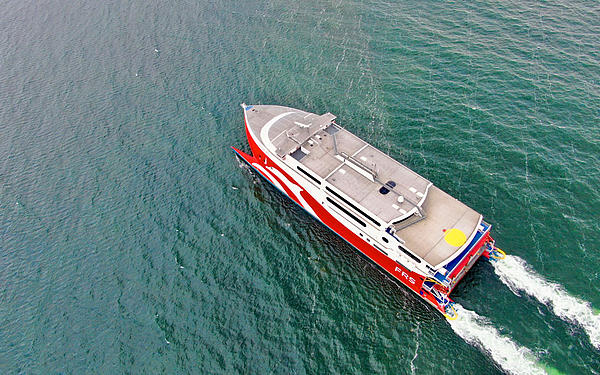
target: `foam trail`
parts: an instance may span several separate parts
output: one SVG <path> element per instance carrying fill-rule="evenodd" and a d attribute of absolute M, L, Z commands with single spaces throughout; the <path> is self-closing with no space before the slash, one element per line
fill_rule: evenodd
<path fill-rule="evenodd" d="M 518 295 L 517 291 L 521 290 L 534 297 L 542 303 L 550 307 L 556 315 L 565 320 L 579 324 L 587 333 L 591 342 L 596 348 L 600 349 L 600 314 L 595 314 L 590 303 L 569 295 L 561 285 L 547 281 L 539 275 L 521 258 L 514 256 L 508 255 L 505 259 L 494 263 L 495 272 L 503 283 L 507 285 L 513 292 Z"/>
<path fill-rule="evenodd" d="M 457 320 L 447 320 L 454 331 L 466 341 L 479 347 L 488 353 L 498 365 L 511 374 L 545 374 L 544 365 L 538 362 L 533 354 L 529 349 L 519 346 L 509 338 L 502 335 L 483 318 L 472 311 L 468 310 L 458 304 L 454 304 L 458 314 Z"/>

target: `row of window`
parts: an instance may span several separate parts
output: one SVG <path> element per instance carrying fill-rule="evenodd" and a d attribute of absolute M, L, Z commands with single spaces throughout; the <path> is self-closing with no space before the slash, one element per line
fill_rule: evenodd
<path fill-rule="evenodd" d="M 297 166 L 297 169 L 305 175 L 310 179 L 319 185 L 321 185 L 321 181 L 319 180 L 304 169 L 299 166 Z"/>
<path fill-rule="evenodd" d="M 326 196 L 327 201 L 334 206 L 351 218 L 353 219 L 359 224 L 364 227 L 366 227 L 366 223 L 365 222 L 361 220 L 349 211 L 330 198 Z"/>
<path fill-rule="evenodd" d="M 403 247 L 402 246 L 398 246 L 398 248 L 402 251 L 409 257 L 417 263 L 421 263 L 421 259 L 420 259 L 411 252 L 409 251 Z"/>
<path fill-rule="evenodd" d="M 378 227 L 380 226 L 380 223 L 369 215 L 364 212 L 339 194 L 327 186 L 326 185 L 326 190 L 334 196 L 358 212 L 373 223 Z M 363 227 L 366 227 L 366 223 L 348 210 L 330 198 L 326 197 L 327 201 L 356 222 Z M 319 185 L 321 185 L 321 181 L 308 172 L 304 169 L 299 166 L 296 168 L 310 179 Z M 416 262 L 421 263 L 420 259 L 402 246 L 399 246 L 399 249 L 405 253 L 409 257 Z M 389 241 L 386 237 L 382 237 L 383 242 L 388 243 Z M 382 252 L 387 255 L 384 251 L 378 248 Z"/>
<path fill-rule="evenodd" d="M 376 220 L 364 212 L 353 204 L 331 189 L 330 189 L 327 185 L 326 190 L 333 195 L 352 208 L 368 219 L 378 227 L 380 226 L 380 223 Z"/>
<path fill-rule="evenodd" d="M 326 186 L 326 190 L 331 194 L 349 206 L 362 215 L 378 227 L 381 225 L 379 222 L 369 215 L 367 214 L 355 205 L 350 202 L 339 194 L 330 188 L 331 187 Z M 317 184 L 321 186 L 321 181 L 303 168 L 297 165 L 297 169 L 311 180 Z"/>

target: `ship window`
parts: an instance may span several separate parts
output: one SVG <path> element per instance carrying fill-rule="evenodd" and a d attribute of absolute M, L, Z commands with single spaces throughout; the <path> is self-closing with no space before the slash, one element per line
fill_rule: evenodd
<path fill-rule="evenodd" d="M 361 220 L 343 207 L 328 197 L 326 197 L 327 201 L 344 213 L 348 216 L 353 219 L 362 226 L 366 228 L 366 224 Z"/>
<path fill-rule="evenodd" d="M 326 189 L 327 191 L 355 210 L 373 223 L 377 226 L 380 226 L 380 223 L 369 215 L 368 215 L 360 209 L 337 193 L 327 186 Z"/>
<path fill-rule="evenodd" d="M 379 189 L 379 193 L 381 193 L 383 195 L 388 194 L 390 190 L 388 189 L 384 186 L 383 186 Z"/>
<path fill-rule="evenodd" d="M 386 237 L 382 237 L 382 239 L 385 243 L 389 243 L 389 241 Z"/>
<path fill-rule="evenodd" d="M 403 252 L 409 257 L 413 260 L 418 263 L 421 263 L 421 260 L 413 254 L 407 250 L 403 247 L 402 246 L 398 246 L 399 249 Z"/>
<path fill-rule="evenodd" d="M 320 185 L 321 183 L 318 179 L 305 170 L 299 166 L 297 166 L 297 169 L 305 175 L 310 179 L 316 183 Z"/>

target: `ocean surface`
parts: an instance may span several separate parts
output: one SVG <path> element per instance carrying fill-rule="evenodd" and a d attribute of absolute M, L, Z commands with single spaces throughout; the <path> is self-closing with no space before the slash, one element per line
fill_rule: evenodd
<path fill-rule="evenodd" d="M 496 374 L 508 373 L 600 374 L 600 4 L 596 1 L 480 1 L 468 2 L 365 0 L 302 1 L 90 0 L 4 0 L 0 11 L 0 374 Z M 248 151 L 240 103 L 286 105 L 317 113 L 333 112 L 341 125 L 396 158 L 484 215 L 500 248 L 510 255 L 504 262 L 479 262 L 453 292 L 461 318 L 451 323 L 403 287 L 396 284 L 335 235 L 238 162 L 229 146 Z"/>

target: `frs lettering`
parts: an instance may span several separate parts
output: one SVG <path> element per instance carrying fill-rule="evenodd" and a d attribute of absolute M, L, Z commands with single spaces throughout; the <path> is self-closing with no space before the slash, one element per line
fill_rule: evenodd
<path fill-rule="evenodd" d="M 398 267 L 396 267 L 395 270 L 396 272 L 400 272 L 402 277 L 406 279 L 408 281 L 413 284 L 415 284 L 415 279 L 411 277 L 404 271 Z"/>

